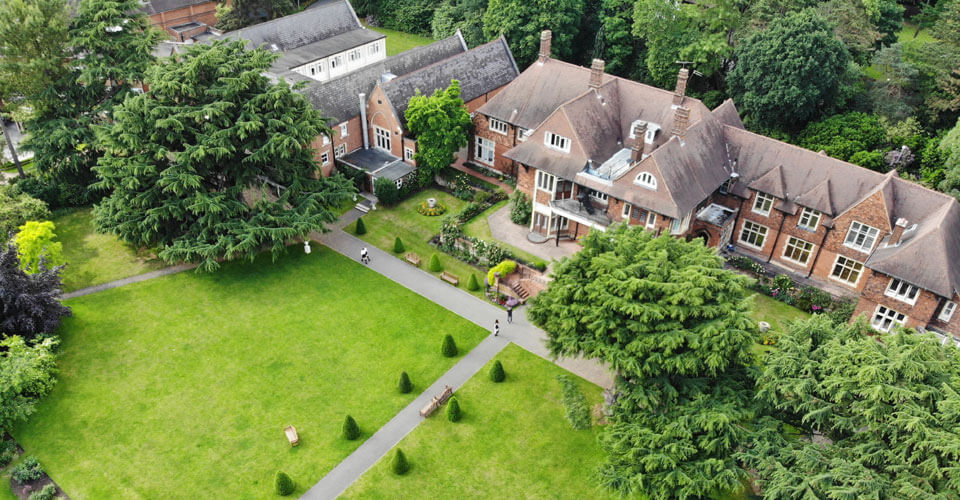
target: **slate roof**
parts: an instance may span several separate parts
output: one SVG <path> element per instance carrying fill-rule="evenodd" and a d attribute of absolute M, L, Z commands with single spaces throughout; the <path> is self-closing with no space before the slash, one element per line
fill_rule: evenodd
<path fill-rule="evenodd" d="M 142 5 L 142 10 L 148 15 L 152 15 L 188 7 L 194 5 L 198 5 L 207 3 L 211 3 L 216 0 L 151 0 Z"/>
<path fill-rule="evenodd" d="M 229 39 L 246 40 L 249 49 L 265 45 L 267 49 L 274 49 L 284 52 L 316 42 L 328 39 L 352 30 L 364 29 L 347 0 L 325 2 L 314 8 L 223 34 L 219 39 Z"/>
<path fill-rule="evenodd" d="M 285 51 L 273 65 L 274 68 L 288 70 L 331 55 L 381 39 L 386 36 L 373 30 L 363 29 L 355 29 L 350 31 Z"/>

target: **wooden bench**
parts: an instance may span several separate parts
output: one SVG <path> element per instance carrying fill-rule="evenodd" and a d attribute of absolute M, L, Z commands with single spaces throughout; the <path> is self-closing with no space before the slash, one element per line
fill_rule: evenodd
<path fill-rule="evenodd" d="M 291 446 L 297 446 L 299 443 L 299 437 L 297 431 L 294 426 L 287 426 L 284 430 L 286 436 Z"/>
<path fill-rule="evenodd" d="M 441 279 L 455 286 L 457 286 L 459 282 L 459 278 L 457 276 L 445 271 L 440 274 Z"/>
<path fill-rule="evenodd" d="M 405 260 L 409 263 L 418 267 L 420 266 L 420 261 L 421 263 L 420 257 L 415 253 L 410 252 L 412 253 L 407 253 L 405 256 Z"/>
<path fill-rule="evenodd" d="M 453 389 L 449 386 L 445 386 L 445 387 L 441 394 L 432 398 L 432 399 L 424 408 L 420 410 L 420 415 L 425 418 L 430 416 L 434 412 L 453 395 Z"/>

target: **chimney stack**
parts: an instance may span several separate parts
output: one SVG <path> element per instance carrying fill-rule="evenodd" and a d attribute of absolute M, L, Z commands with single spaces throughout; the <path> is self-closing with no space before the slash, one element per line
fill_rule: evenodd
<path fill-rule="evenodd" d="M 552 34 L 551 30 L 543 30 L 540 37 L 539 61 L 542 62 L 546 59 L 550 58 L 551 52 L 551 46 Z"/>
<path fill-rule="evenodd" d="M 643 143 L 647 127 L 647 122 L 643 121 L 639 121 L 633 125 L 632 131 L 631 131 L 634 136 L 630 143 L 631 157 L 632 162 L 638 162 L 643 158 L 646 147 L 644 143 Z"/>
<path fill-rule="evenodd" d="M 687 107 L 679 106 L 674 109 L 674 119 L 672 129 L 671 131 L 672 135 L 678 136 L 682 144 L 683 140 L 684 141 L 689 119 L 690 111 Z"/>
<path fill-rule="evenodd" d="M 894 246 L 899 244 L 903 234 L 908 225 L 908 221 L 903 218 L 898 218 L 893 229 L 893 231 L 889 241 L 888 246 Z"/>
<path fill-rule="evenodd" d="M 605 65 L 604 61 L 600 59 L 593 59 L 590 71 L 589 89 L 590 88 L 598 91 L 602 83 L 602 79 Z"/>
<path fill-rule="evenodd" d="M 678 73 L 676 88 L 673 103 L 674 105 L 679 106 L 683 104 L 687 83 L 689 76 L 689 70 L 686 68 L 681 68 Z"/>

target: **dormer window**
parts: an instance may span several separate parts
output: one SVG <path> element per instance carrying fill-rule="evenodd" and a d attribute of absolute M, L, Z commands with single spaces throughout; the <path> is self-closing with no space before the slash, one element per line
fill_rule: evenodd
<path fill-rule="evenodd" d="M 506 122 L 495 118 L 490 118 L 489 123 L 489 129 L 495 132 L 506 135 L 508 130 L 508 126 Z"/>
<path fill-rule="evenodd" d="M 643 187 L 653 190 L 657 190 L 657 181 L 655 177 L 649 172 L 642 172 L 635 177 L 634 183 Z"/>
<path fill-rule="evenodd" d="M 752 209 L 753 212 L 763 216 L 769 216 L 775 198 L 771 195 L 764 193 L 758 191 Z"/>
<path fill-rule="evenodd" d="M 570 153 L 570 147 L 571 141 L 570 139 L 551 132 L 546 132 L 544 138 L 544 144 L 550 148 L 566 153 Z"/>
<path fill-rule="evenodd" d="M 801 214 L 798 224 L 798 227 L 811 231 L 816 231 L 821 217 L 821 212 L 808 208 L 804 207 Z"/>

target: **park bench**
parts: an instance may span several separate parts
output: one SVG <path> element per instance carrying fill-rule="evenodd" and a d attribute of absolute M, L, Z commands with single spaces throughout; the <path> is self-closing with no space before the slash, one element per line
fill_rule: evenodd
<path fill-rule="evenodd" d="M 444 390 L 442 391 L 440 395 L 433 397 L 429 403 L 424 408 L 420 410 L 420 415 L 425 418 L 430 416 L 435 411 L 453 395 L 453 389 L 449 386 L 445 386 Z"/>
<path fill-rule="evenodd" d="M 291 446 L 297 446 L 299 443 L 299 437 L 297 431 L 294 426 L 289 426 L 284 429 L 287 438 Z"/>
<path fill-rule="evenodd" d="M 407 262 L 418 267 L 420 266 L 420 257 L 415 253 L 406 253 L 405 259 Z"/>
<path fill-rule="evenodd" d="M 441 279 L 448 282 L 455 286 L 459 284 L 459 279 L 457 276 L 445 271 L 440 274 Z"/>

